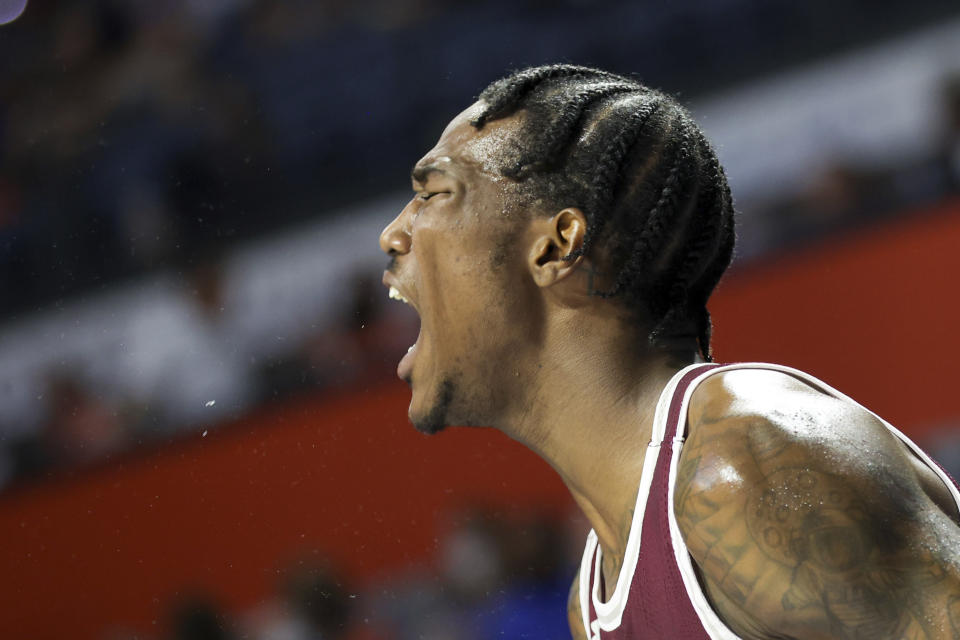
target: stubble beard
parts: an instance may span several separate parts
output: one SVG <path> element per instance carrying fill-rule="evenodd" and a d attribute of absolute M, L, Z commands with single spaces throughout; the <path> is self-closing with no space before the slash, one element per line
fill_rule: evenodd
<path fill-rule="evenodd" d="M 419 432 L 429 435 L 434 435 L 444 430 L 448 425 L 448 415 L 449 409 L 455 395 L 456 386 L 451 378 L 446 378 L 441 382 L 428 412 L 422 417 L 411 421 L 413 425 Z"/>

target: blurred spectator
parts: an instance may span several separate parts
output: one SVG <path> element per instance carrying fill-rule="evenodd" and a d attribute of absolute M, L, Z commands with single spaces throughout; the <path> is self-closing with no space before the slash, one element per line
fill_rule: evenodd
<path fill-rule="evenodd" d="M 347 296 L 333 322 L 321 326 L 293 351 L 268 361 L 261 368 L 260 386 L 271 399 L 302 390 L 353 386 L 393 377 L 396 364 L 403 353 L 415 340 L 419 319 L 413 311 L 400 304 L 389 301 L 380 280 L 380 273 L 361 266 L 345 276 L 349 284 Z"/>
<path fill-rule="evenodd" d="M 245 343 L 235 334 L 237 321 L 225 297 L 222 265 L 216 257 L 187 270 L 185 281 L 179 286 L 167 286 L 150 298 L 150 305 L 139 308 L 129 323 L 116 373 L 120 377 L 107 383 L 143 407 L 145 421 L 142 427 L 146 433 L 161 434 L 191 426 L 209 425 L 238 416 L 258 398 L 249 357 L 245 355 Z"/>
<path fill-rule="evenodd" d="M 237 637 L 231 630 L 231 626 L 226 617 L 213 603 L 202 597 L 194 597 L 183 601 L 175 607 L 172 616 L 172 629 L 171 640 L 232 640 Z"/>
<path fill-rule="evenodd" d="M 943 84 L 944 135 L 942 137 L 941 148 L 938 154 L 946 170 L 950 187 L 955 192 L 960 191 L 960 69 L 955 74 L 947 78 Z"/>
<path fill-rule="evenodd" d="M 287 570 L 285 579 L 277 598 L 263 603 L 245 617 L 244 627 L 250 637 L 259 640 L 332 640 L 356 638 L 360 632 L 355 626 L 354 606 L 356 595 L 351 593 L 338 572 L 327 566 L 313 566 L 302 564 Z"/>
<path fill-rule="evenodd" d="M 78 375 L 68 369 L 52 371 L 47 380 L 45 395 L 49 413 L 38 432 L 25 434 L 11 444 L 14 479 L 29 478 L 57 468 L 67 468 L 98 461 L 125 448 L 130 442 L 130 433 L 118 409 L 90 391 Z"/>
<path fill-rule="evenodd" d="M 49 385 L 51 414 L 43 434 L 46 449 L 52 462 L 69 465 L 94 461 L 120 450 L 127 444 L 129 436 L 116 409 L 88 391 L 77 378 L 64 372 L 54 373 Z"/>
<path fill-rule="evenodd" d="M 232 616 L 219 612 L 206 598 L 188 598 L 174 609 L 175 640 L 246 638 L 254 640 L 481 640 L 566 637 L 566 599 L 576 560 L 568 555 L 568 521 L 551 514 L 537 511 L 507 514 L 477 506 L 450 514 L 450 529 L 439 539 L 435 567 L 420 566 L 386 578 L 378 585 L 357 594 L 341 574 L 328 563 L 299 562 L 285 571 L 276 594 L 245 613 Z"/>
<path fill-rule="evenodd" d="M 351 617 L 351 595 L 338 577 L 330 571 L 321 569 L 305 569 L 293 573 L 288 580 L 285 591 L 285 595 L 295 615 L 304 622 L 305 627 L 312 633 L 312 637 L 329 638 L 333 639 L 346 637 Z"/>
<path fill-rule="evenodd" d="M 339 315 L 339 321 L 320 332 L 306 345 L 306 353 L 310 368 L 322 385 L 352 385 L 362 378 L 380 378 L 393 375 L 396 360 L 416 339 L 416 325 L 420 322 L 414 313 L 401 305 L 389 301 L 380 280 L 380 273 L 364 269 L 348 276 L 350 296 Z"/>
<path fill-rule="evenodd" d="M 570 584 L 573 578 L 570 559 L 566 555 L 565 527 L 559 518 L 546 513 L 531 511 L 514 518 L 501 530 L 505 584 L 488 599 L 476 617 L 484 638 L 522 639 L 539 638 L 562 638 L 569 633 L 565 613 Z"/>
<path fill-rule="evenodd" d="M 935 202 L 960 191 L 960 72 L 955 72 L 941 81 L 938 99 L 938 119 L 939 129 L 933 146 L 928 155 L 915 160 L 907 158 L 900 161 L 889 172 L 889 180 L 894 189 L 886 208 L 901 209 L 920 206 Z"/>
<path fill-rule="evenodd" d="M 439 542 L 438 575 L 419 575 L 413 572 L 385 586 L 373 605 L 379 626 L 391 629 L 399 639 L 456 640 L 492 640 L 502 638 L 544 638 L 565 637 L 568 633 L 565 611 L 567 594 L 573 576 L 571 559 L 567 554 L 566 527 L 560 518 L 544 513 L 509 515 L 476 508 L 453 515 L 451 529 Z"/>
<path fill-rule="evenodd" d="M 884 172 L 861 167 L 851 163 L 838 161 L 823 168 L 798 195 L 768 204 L 770 223 L 775 235 L 767 239 L 782 246 L 807 241 L 830 232 L 835 232 L 882 216 L 893 208 L 894 199 L 888 175 Z"/>

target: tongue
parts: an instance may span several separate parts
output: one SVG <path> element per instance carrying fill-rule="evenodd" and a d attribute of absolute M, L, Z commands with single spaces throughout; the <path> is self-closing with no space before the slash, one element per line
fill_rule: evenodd
<path fill-rule="evenodd" d="M 413 345 L 398 363 L 397 374 L 399 378 L 410 383 L 413 366 L 413 363 L 416 355 L 419 339 L 418 337 L 418 342 Z"/>

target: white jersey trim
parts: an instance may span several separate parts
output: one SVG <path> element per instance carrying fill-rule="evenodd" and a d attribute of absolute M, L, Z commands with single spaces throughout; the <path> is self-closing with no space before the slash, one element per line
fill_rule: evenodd
<path fill-rule="evenodd" d="M 595 531 L 591 530 L 588 535 L 580 572 L 580 601 L 586 637 L 591 640 L 597 636 L 598 629 L 610 632 L 620 626 L 638 562 L 644 514 L 662 442 L 666 431 L 670 404 L 679 381 L 687 372 L 704 364 L 699 362 L 684 368 L 675 374 L 661 392 L 655 412 L 650 441 L 646 450 L 636 502 L 624 558 L 614 591 L 606 602 L 601 601 L 599 591 L 602 551 Z M 598 618 L 590 622 L 588 605 L 591 601 Z M 596 559 L 591 575 L 591 562 Z M 593 578 L 593 590 L 588 586 Z"/>
<path fill-rule="evenodd" d="M 712 640 L 741 640 L 739 636 L 727 627 L 713 610 L 701 588 L 692 564 L 692 559 L 683 540 L 673 507 L 678 463 L 683 446 L 689 401 L 698 384 L 714 373 L 737 368 L 739 364 L 723 367 L 713 367 L 691 381 L 687 387 L 679 408 L 679 424 L 673 442 L 672 458 L 669 469 L 667 506 L 670 534 L 676 562 L 690 601 L 704 628 Z"/>

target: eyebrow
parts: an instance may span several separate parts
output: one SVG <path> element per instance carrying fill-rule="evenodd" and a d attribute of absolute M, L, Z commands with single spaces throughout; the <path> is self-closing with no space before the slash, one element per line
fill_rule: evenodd
<path fill-rule="evenodd" d="M 418 165 L 413 168 L 411 172 L 411 178 L 415 181 L 421 183 L 425 183 L 431 173 L 438 173 L 446 175 L 449 175 L 447 171 L 434 164 L 428 164 L 426 165 Z"/>

